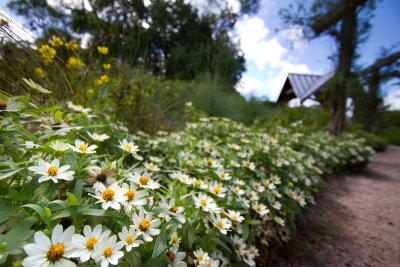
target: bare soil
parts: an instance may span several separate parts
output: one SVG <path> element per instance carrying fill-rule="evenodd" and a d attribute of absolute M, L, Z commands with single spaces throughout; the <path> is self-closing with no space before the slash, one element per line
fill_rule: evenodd
<path fill-rule="evenodd" d="M 386 152 L 378 153 L 375 162 L 371 163 L 361 174 L 351 174 L 338 177 L 328 177 L 326 181 L 326 189 L 317 196 L 317 204 L 308 215 L 300 218 L 297 236 L 285 246 L 277 251 L 270 259 L 268 266 L 274 265 L 283 267 L 298 266 L 310 267 L 315 266 L 377 266 L 400 267 L 400 147 L 389 146 Z"/>

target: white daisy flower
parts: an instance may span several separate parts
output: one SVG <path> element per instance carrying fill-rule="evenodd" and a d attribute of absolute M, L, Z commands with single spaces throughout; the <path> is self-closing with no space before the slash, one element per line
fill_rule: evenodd
<path fill-rule="evenodd" d="M 231 160 L 230 163 L 231 166 L 235 168 L 237 168 L 241 167 L 240 163 L 239 163 L 235 161 Z"/>
<path fill-rule="evenodd" d="M 200 267 L 219 267 L 220 265 L 220 260 L 218 259 L 211 259 L 211 258 L 204 263 L 197 265 Z"/>
<path fill-rule="evenodd" d="M 161 185 L 157 182 L 151 179 L 149 174 L 145 172 L 143 174 L 135 173 L 134 175 L 130 174 L 128 179 L 133 182 L 137 184 L 142 188 L 148 188 L 154 190 L 154 189 L 158 189 L 160 186 Z"/>
<path fill-rule="evenodd" d="M 192 179 L 187 175 L 181 172 L 174 172 L 169 176 L 173 179 L 175 179 L 181 182 L 182 183 L 186 184 L 190 184 L 192 183 Z"/>
<path fill-rule="evenodd" d="M 123 189 L 119 187 L 117 183 L 113 183 L 109 188 L 106 188 L 101 182 L 96 189 L 95 191 L 95 195 L 91 195 L 94 197 L 98 199 L 97 203 L 102 203 L 102 207 L 105 211 L 106 210 L 110 207 L 116 210 L 120 210 L 120 207 L 121 203 L 127 201 L 128 197 L 124 194 L 127 192 Z"/>
<path fill-rule="evenodd" d="M 169 248 L 166 253 L 173 267 L 178 266 L 186 266 L 186 263 L 183 262 L 182 260 L 186 257 L 186 253 L 184 252 L 178 252 L 179 246 L 174 246 L 170 248 Z M 182 265 L 184 263 L 185 265 Z"/>
<path fill-rule="evenodd" d="M 215 214 L 211 214 L 212 222 L 215 227 L 223 234 L 225 235 L 227 234 L 227 230 L 229 230 L 232 226 L 229 220 L 225 218 L 221 218 L 221 217 L 219 214 L 215 216 L 213 215 Z"/>
<path fill-rule="evenodd" d="M 248 168 L 253 171 L 255 171 L 255 164 L 252 162 L 248 161 L 244 161 L 243 163 L 243 167 L 244 166 Z"/>
<path fill-rule="evenodd" d="M 253 191 L 249 191 L 247 194 L 247 196 L 250 200 L 255 201 L 259 200 L 259 197 L 257 193 Z"/>
<path fill-rule="evenodd" d="M 205 159 L 204 162 L 205 166 L 209 167 L 210 168 L 214 168 L 216 169 L 221 168 L 221 164 L 216 160 L 212 159 Z"/>
<path fill-rule="evenodd" d="M 137 147 L 133 142 L 129 142 L 125 139 L 121 141 L 119 141 L 120 145 L 117 147 L 119 147 L 123 150 L 134 155 L 139 151 L 138 145 Z"/>
<path fill-rule="evenodd" d="M 14 111 L 18 111 L 21 106 L 22 106 L 22 102 L 16 100 L 12 98 L 11 98 L 7 101 L 0 99 L 0 113 L 3 111 L 13 112 Z"/>
<path fill-rule="evenodd" d="M 281 184 L 281 180 L 280 177 L 279 177 L 275 175 L 271 177 L 272 182 L 276 185 L 279 184 Z"/>
<path fill-rule="evenodd" d="M 244 241 L 242 237 L 241 239 L 238 235 L 234 235 L 232 239 L 234 244 L 235 244 L 236 249 L 239 251 L 246 249 L 247 244 Z"/>
<path fill-rule="evenodd" d="M 110 238 L 105 238 L 101 243 L 97 244 L 94 245 L 94 251 L 93 256 L 94 260 L 98 263 L 99 262 L 101 263 L 101 267 L 107 267 L 109 264 L 116 265 L 118 264 L 118 260 L 124 256 L 124 254 L 121 250 L 124 245 L 124 243 L 120 241 L 121 242 L 116 242 L 117 238 L 115 234 Z"/>
<path fill-rule="evenodd" d="M 260 193 L 265 191 L 265 189 L 260 183 L 256 182 L 253 183 L 253 187 L 256 191 L 260 192 Z"/>
<path fill-rule="evenodd" d="M 147 162 L 143 163 L 143 164 L 145 168 L 146 168 L 148 172 L 156 172 L 160 170 L 160 168 L 152 163 L 148 163 Z"/>
<path fill-rule="evenodd" d="M 169 245 L 174 246 L 179 246 L 179 245 L 181 242 L 181 237 L 180 239 L 177 233 L 178 232 L 173 232 L 175 233 L 172 233 L 169 243 Z"/>
<path fill-rule="evenodd" d="M 53 149 L 58 152 L 62 152 L 67 150 L 70 149 L 69 144 L 65 143 L 61 141 L 56 141 L 54 142 L 49 146 Z"/>
<path fill-rule="evenodd" d="M 135 240 L 140 236 L 141 233 L 138 231 L 132 228 L 128 229 L 130 230 L 128 231 L 127 227 L 123 226 L 122 228 L 122 232 L 118 233 L 118 235 L 119 237 L 126 247 L 126 251 L 129 252 L 130 252 L 132 248 L 137 247 L 142 244 L 143 244 L 143 241 L 139 240 Z"/>
<path fill-rule="evenodd" d="M 272 199 L 271 202 L 272 207 L 277 210 L 280 210 L 281 208 L 281 203 L 277 201 L 274 199 Z"/>
<path fill-rule="evenodd" d="M 266 187 L 271 190 L 275 189 L 276 188 L 275 184 L 268 180 L 264 182 L 265 187 Z"/>
<path fill-rule="evenodd" d="M 75 146 L 71 145 L 68 146 L 74 151 L 81 154 L 91 154 L 96 153 L 95 149 L 97 148 L 97 145 L 94 145 L 88 146 L 88 144 L 78 139 L 76 140 L 75 141 Z"/>
<path fill-rule="evenodd" d="M 225 197 L 227 189 L 222 186 L 222 185 L 216 182 L 214 183 L 209 185 L 209 192 L 210 192 L 215 195 L 216 195 L 221 198 Z"/>
<path fill-rule="evenodd" d="M 245 217 L 241 216 L 240 212 L 231 210 L 228 210 L 228 217 L 233 221 L 241 222 L 245 219 L 243 218 Z"/>
<path fill-rule="evenodd" d="M 127 200 L 121 203 L 124 205 L 125 209 L 128 213 L 130 213 L 133 207 L 139 206 L 143 206 L 147 204 L 147 201 L 145 197 L 148 196 L 148 192 L 144 191 L 145 190 L 140 191 L 136 190 L 136 189 L 135 185 L 131 183 L 130 186 L 128 184 L 124 183 L 123 185 L 122 183 L 122 189 L 123 189 L 127 192 L 124 194 L 127 198 Z"/>
<path fill-rule="evenodd" d="M 167 204 L 167 202 L 164 198 L 160 203 L 160 207 L 165 209 L 172 213 L 176 214 L 176 216 L 172 216 L 181 223 L 184 224 L 186 221 L 185 217 L 182 213 L 184 212 L 185 208 L 181 206 L 176 206 L 174 197 L 173 199 L 172 197 Z M 163 219 L 164 217 L 167 223 L 171 218 L 172 215 L 163 213 L 161 213 L 157 216 Z"/>
<path fill-rule="evenodd" d="M 269 213 L 270 212 L 264 204 L 256 202 L 253 206 L 253 209 L 261 216 L 263 216 Z"/>
<path fill-rule="evenodd" d="M 197 264 L 201 264 L 205 263 L 211 258 L 209 257 L 207 252 L 203 252 L 202 248 L 199 248 L 199 249 L 193 252 L 193 253 L 196 258 L 196 262 Z"/>
<path fill-rule="evenodd" d="M 90 133 L 89 132 L 87 133 L 94 141 L 98 141 L 101 142 L 105 140 L 111 138 L 106 134 Z"/>
<path fill-rule="evenodd" d="M 92 231 L 90 226 L 86 224 L 83 230 L 83 235 L 78 234 L 74 234 L 71 241 L 75 248 L 74 252 L 71 255 L 71 257 L 80 258 L 80 262 L 85 262 L 92 258 L 93 260 L 94 244 L 101 243 L 104 238 L 108 238 L 111 232 L 110 230 L 105 230 L 107 231 L 102 232 L 102 225 L 98 224 Z"/>
<path fill-rule="evenodd" d="M 76 173 L 73 171 L 67 171 L 70 167 L 70 165 L 59 166 L 59 161 L 58 159 L 54 159 L 51 163 L 48 163 L 41 159 L 39 159 L 38 162 L 38 166 L 32 166 L 28 167 L 28 170 L 32 171 L 38 174 L 43 175 L 39 178 L 38 182 L 40 183 L 51 179 L 54 183 L 58 183 L 58 179 L 62 179 L 68 181 L 70 181 L 74 179 L 73 175 Z"/>
<path fill-rule="evenodd" d="M 70 101 L 68 101 L 67 104 L 68 108 L 69 108 L 75 111 L 75 112 L 79 112 L 87 114 L 91 111 L 93 111 L 89 108 L 85 108 L 81 105 L 75 105 Z"/>
<path fill-rule="evenodd" d="M 208 184 L 207 184 L 204 182 L 198 179 L 192 179 L 192 185 L 197 188 L 205 190 L 206 189 L 208 189 Z"/>
<path fill-rule="evenodd" d="M 36 83 L 31 79 L 22 78 L 23 81 L 31 88 L 38 91 L 39 92 L 47 94 L 53 93 L 52 92 L 44 88 L 40 85 Z"/>
<path fill-rule="evenodd" d="M 222 169 L 216 171 L 215 172 L 220 179 L 226 181 L 230 180 L 233 177 L 228 173 L 226 172 Z"/>
<path fill-rule="evenodd" d="M 239 196 L 243 195 L 244 193 L 245 195 L 245 191 L 239 187 L 234 187 L 231 189 L 234 193 L 235 194 Z"/>
<path fill-rule="evenodd" d="M 275 222 L 281 226 L 285 226 L 285 221 L 279 217 L 276 217 L 275 220 Z"/>
<path fill-rule="evenodd" d="M 67 260 L 74 248 L 71 244 L 71 239 L 73 235 L 75 230 L 74 226 L 70 226 L 64 232 L 61 225 L 56 225 L 53 230 L 51 240 L 42 232 L 35 233 L 34 238 L 35 243 L 28 244 L 23 247 L 28 257 L 23 260 L 22 263 L 23 266 L 36 267 L 46 267 L 59 266 L 72 267 L 77 265 L 74 262 Z"/>
<path fill-rule="evenodd" d="M 156 163 L 160 163 L 163 159 L 156 157 L 150 156 L 149 158 L 152 162 Z"/>
<path fill-rule="evenodd" d="M 241 254 L 243 261 L 250 266 L 256 266 L 255 261 L 254 262 L 255 255 L 250 253 L 250 251 L 246 250 L 242 250 L 240 254 Z"/>
<path fill-rule="evenodd" d="M 144 241 L 148 242 L 152 242 L 153 238 L 150 236 L 155 236 L 159 234 L 160 234 L 161 230 L 155 228 L 160 225 L 161 221 L 157 219 L 152 220 L 152 214 L 150 211 L 146 216 L 145 218 L 144 214 L 144 210 L 145 209 L 141 208 L 138 215 L 135 213 L 133 213 L 132 220 L 134 224 L 130 226 L 133 227 L 138 230 L 139 230 L 143 237 Z"/>
<path fill-rule="evenodd" d="M 215 203 L 213 198 L 207 196 L 207 195 L 201 193 L 197 196 L 199 197 L 193 196 L 196 208 L 200 208 L 201 207 L 203 211 L 208 212 L 219 213 L 221 210 Z"/>

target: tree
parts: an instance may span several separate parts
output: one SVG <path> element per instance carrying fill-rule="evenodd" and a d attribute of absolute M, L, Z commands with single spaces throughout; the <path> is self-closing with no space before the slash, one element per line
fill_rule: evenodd
<path fill-rule="evenodd" d="M 330 1 L 326 0 L 314 0 L 308 8 L 301 2 L 297 2 L 295 13 L 294 8 L 281 10 L 281 14 L 286 24 L 297 24 L 305 27 L 308 38 L 314 38 L 322 34 L 326 34 L 334 37 L 339 45 L 338 53 L 336 58 L 337 64 L 336 76 L 333 80 L 333 85 L 330 94 L 330 105 L 331 115 L 329 131 L 334 135 L 340 135 L 344 128 L 346 103 L 349 82 L 352 76 L 351 72 L 356 54 L 357 45 L 361 42 L 364 35 L 368 30 L 370 26 L 368 21 L 371 16 L 371 12 L 374 8 L 374 0 L 355 0 L 351 1 L 345 0 Z"/>

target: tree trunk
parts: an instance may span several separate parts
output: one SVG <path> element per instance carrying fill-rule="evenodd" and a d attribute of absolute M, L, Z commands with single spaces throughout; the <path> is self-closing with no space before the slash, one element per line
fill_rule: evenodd
<path fill-rule="evenodd" d="M 339 136 L 344 129 L 347 93 L 347 84 L 351 74 L 350 72 L 355 51 L 356 38 L 357 18 L 356 9 L 354 8 L 344 14 L 342 22 L 340 36 L 340 47 L 339 60 L 335 85 L 333 87 L 330 93 L 331 113 L 330 127 L 329 130 L 331 135 Z"/>

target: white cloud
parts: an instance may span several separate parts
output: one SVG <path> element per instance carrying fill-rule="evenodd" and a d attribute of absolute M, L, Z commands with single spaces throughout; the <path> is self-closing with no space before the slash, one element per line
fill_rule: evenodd
<path fill-rule="evenodd" d="M 89 2 L 89 0 L 47 0 L 47 2 L 50 6 L 58 8 L 60 7 L 68 14 L 70 13 L 70 9 L 78 8 L 78 9 L 82 8 L 82 7 L 88 11 L 92 11 L 92 7 Z"/>
<path fill-rule="evenodd" d="M 384 99 L 384 104 L 390 106 L 389 109 L 392 110 L 400 110 L 400 89 L 397 90 L 389 92 Z"/>
<path fill-rule="evenodd" d="M 239 82 L 236 86 L 236 90 L 242 95 L 246 97 L 250 97 L 252 95 L 258 90 L 264 88 L 264 86 L 263 82 L 257 79 L 253 78 L 249 76 L 244 76 Z"/>
<path fill-rule="evenodd" d="M 246 60 L 249 62 L 253 61 L 257 66 L 260 71 L 264 70 L 266 64 L 268 64 L 274 68 L 280 67 L 282 63 L 282 59 L 287 50 L 279 43 L 277 38 L 266 39 L 270 31 L 265 25 L 264 21 L 258 17 L 254 17 L 244 16 L 243 20 L 237 21 L 236 30 L 240 38 L 240 46 L 244 53 Z"/>

